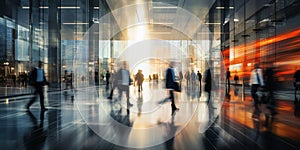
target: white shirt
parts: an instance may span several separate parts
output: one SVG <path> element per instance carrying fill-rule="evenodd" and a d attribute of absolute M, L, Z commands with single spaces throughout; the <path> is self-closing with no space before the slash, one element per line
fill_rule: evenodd
<path fill-rule="evenodd" d="M 262 75 L 262 70 L 259 68 L 257 69 L 252 70 L 251 75 L 250 82 L 251 86 L 253 84 L 259 84 L 259 83 L 257 79 L 257 73 L 262 87 L 264 85 L 264 81 Z"/>
<path fill-rule="evenodd" d="M 36 83 L 37 82 L 43 82 L 44 80 L 43 70 L 40 68 L 36 67 L 37 71 Z"/>
<path fill-rule="evenodd" d="M 130 76 L 129 75 L 129 71 L 128 71 L 124 69 L 121 70 L 122 76 L 122 85 L 127 85 L 128 87 L 129 83 L 129 80 Z"/>

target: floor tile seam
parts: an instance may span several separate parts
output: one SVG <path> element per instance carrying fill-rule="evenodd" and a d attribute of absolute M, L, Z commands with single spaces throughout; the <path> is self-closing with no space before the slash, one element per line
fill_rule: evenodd
<path fill-rule="evenodd" d="M 248 147 L 237 139 L 237 138 L 233 136 L 219 125 L 220 124 L 216 123 L 215 124 L 218 128 L 219 129 L 226 133 L 227 137 L 229 134 L 230 138 L 231 138 L 235 140 L 237 142 L 242 146 L 247 149 L 248 149 Z"/>
<path fill-rule="evenodd" d="M 240 136 L 245 137 L 245 139 L 248 139 L 248 141 L 252 141 L 251 142 L 253 146 L 253 144 L 259 146 L 260 148 L 264 148 L 263 147 L 251 138 L 249 137 L 238 129 L 237 127 L 239 127 L 235 121 L 230 121 L 232 120 L 228 118 L 227 120 L 226 118 L 227 122 L 223 120 L 223 123 L 221 124 L 224 124 L 231 128 L 232 129 L 236 132 L 240 134 Z M 250 131 L 249 133 L 253 132 L 252 131 L 250 128 L 244 127 L 242 125 L 241 129 L 242 127 L 243 131 Z M 234 126 L 233 128 L 232 124 L 233 122 Z M 232 135 L 229 131 L 228 133 L 231 135 Z M 225 128 L 223 129 L 227 132 L 225 129 Z"/>
<path fill-rule="evenodd" d="M 291 146 L 292 147 L 296 147 L 294 145 L 284 140 L 286 138 L 284 138 L 272 133 L 272 134 L 282 141 L 283 142 Z M 230 121 L 232 120 L 228 119 L 229 122 L 236 124 L 239 124 L 234 121 Z M 293 140 L 294 141 L 293 139 L 289 139 L 289 140 Z M 225 123 L 225 122 L 224 121 L 224 123 Z M 246 128 L 246 130 L 247 130 L 247 129 Z M 251 129 L 250 128 L 250 130 L 251 130 Z"/>

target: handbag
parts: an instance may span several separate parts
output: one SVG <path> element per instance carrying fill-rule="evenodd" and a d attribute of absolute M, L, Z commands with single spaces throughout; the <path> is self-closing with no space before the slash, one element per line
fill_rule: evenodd
<path fill-rule="evenodd" d="M 165 87 L 171 89 L 172 89 L 177 92 L 181 92 L 181 87 L 178 82 L 172 82 Z"/>
<path fill-rule="evenodd" d="M 181 92 L 181 87 L 179 83 L 178 82 L 174 82 L 174 90 L 177 92 Z"/>

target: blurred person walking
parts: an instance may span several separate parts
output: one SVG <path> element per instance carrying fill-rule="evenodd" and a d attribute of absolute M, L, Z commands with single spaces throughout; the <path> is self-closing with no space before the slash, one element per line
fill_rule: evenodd
<path fill-rule="evenodd" d="M 188 89 L 190 82 L 190 72 L 188 70 L 185 75 L 186 82 L 186 86 Z"/>
<path fill-rule="evenodd" d="M 196 77 L 197 79 L 196 74 L 193 69 L 191 72 L 191 80 L 192 88 L 195 88 L 196 84 L 196 79 L 197 81 Z"/>
<path fill-rule="evenodd" d="M 202 85 L 201 81 L 202 83 L 202 75 L 198 70 L 197 72 L 198 79 L 200 86 L 199 84 L 200 88 L 200 93 L 201 91 Z"/>
<path fill-rule="evenodd" d="M 239 78 L 237 74 L 237 71 L 234 76 L 235 86 L 236 87 L 238 83 Z"/>
<path fill-rule="evenodd" d="M 182 85 L 183 75 L 182 71 L 180 71 L 179 74 L 179 84 Z"/>
<path fill-rule="evenodd" d="M 73 72 L 72 70 L 68 76 L 68 81 L 71 89 L 74 89 L 73 84 L 73 80 L 74 74 L 73 76 Z"/>
<path fill-rule="evenodd" d="M 230 90 L 230 80 L 231 74 L 229 68 L 228 68 L 226 72 L 226 93 L 229 94 Z"/>
<path fill-rule="evenodd" d="M 268 93 L 266 98 L 265 102 L 269 111 L 269 113 L 265 114 L 265 126 L 268 126 L 270 120 L 272 124 L 274 117 L 277 113 L 276 109 L 277 107 L 277 102 L 275 98 L 274 100 L 274 91 L 276 84 L 275 86 L 275 82 L 274 73 L 275 75 L 273 68 L 267 68 L 264 74 L 266 85 L 265 83 L 265 87 Z"/>
<path fill-rule="evenodd" d="M 43 86 L 48 85 L 50 84 L 46 81 L 44 70 L 42 68 L 42 63 L 40 60 L 38 63 L 38 66 L 34 68 L 33 69 L 30 74 L 30 83 L 34 88 L 35 89 L 34 96 L 29 102 L 26 106 L 26 109 L 29 110 L 31 105 L 35 102 L 36 98 L 36 95 L 39 94 L 40 98 L 40 106 L 42 111 L 44 111 L 48 110 L 44 105 L 44 99 Z"/>
<path fill-rule="evenodd" d="M 263 86 L 264 86 L 264 82 L 262 73 L 262 69 L 259 68 L 259 64 L 257 63 L 255 63 L 254 68 L 251 73 L 250 81 L 251 89 L 251 95 L 254 101 L 254 105 L 256 109 L 258 107 L 259 102 L 257 93 L 258 89 L 259 88 Z"/>
<path fill-rule="evenodd" d="M 294 75 L 294 83 L 295 91 L 294 89 L 295 102 L 294 100 L 295 103 L 300 101 L 300 97 L 298 101 L 297 95 L 297 91 L 300 90 L 300 69 L 299 69 L 297 70 L 296 71 Z"/>
<path fill-rule="evenodd" d="M 209 103 L 211 96 L 212 82 L 212 80 L 210 68 L 208 68 L 205 73 L 205 80 L 204 78 L 205 82 L 205 90 L 204 88 L 205 92 L 209 93 L 208 94 L 208 98 L 207 103 Z"/>
<path fill-rule="evenodd" d="M 113 96 L 113 93 L 116 88 L 118 88 L 119 91 L 120 89 L 119 90 L 118 76 L 117 78 L 118 74 L 117 75 L 118 72 L 115 73 L 112 73 L 112 78 L 111 76 L 112 80 L 111 78 L 112 82 L 112 87 L 110 93 L 110 94 L 107 98 L 112 100 Z"/>
<path fill-rule="evenodd" d="M 137 81 L 138 91 L 139 92 L 143 90 L 142 86 L 144 79 L 144 75 L 142 74 L 142 70 L 138 70 L 138 72 L 135 76 L 135 81 Z"/>
<path fill-rule="evenodd" d="M 174 97 L 174 90 L 179 92 L 180 91 L 180 87 L 178 83 L 175 80 L 175 75 L 174 68 L 175 62 L 170 62 L 169 67 L 166 71 L 166 85 L 165 85 L 168 90 L 169 88 L 169 96 L 170 94 L 169 99 L 171 100 L 171 104 L 172 112 L 176 111 L 174 110 L 178 110 L 180 109 L 176 107 Z"/>
<path fill-rule="evenodd" d="M 125 92 L 126 96 L 127 104 L 127 108 L 132 106 L 134 105 L 130 103 L 129 98 L 130 98 L 129 95 L 129 87 L 131 84 L 130 73 L 128 69 L 127 68 L 127 63 L 128 62 L 124 61 L 122 63 L 122 68 L 118 70 L 117 77 L 118 82 L 120 91 L 119 92 L 119 100 L 121 100 L 123 92 Z"/>
<path fill-rule="evenodd" d="M 65 69 L 64 74 L 63 82 L 65 82 L 65 90 L 68 89 L 69 84 L 68 81 L 68 71 L 66 70 Z"/>
<path fill-rule="evenodd" d="M 110 70 L 107 70 L 105 78 L 106 80 L 106 89 L 110 88 L 109 87 L 109 85 L 110 81 L 109 83 L 111 75 L 109 71 Z"/>

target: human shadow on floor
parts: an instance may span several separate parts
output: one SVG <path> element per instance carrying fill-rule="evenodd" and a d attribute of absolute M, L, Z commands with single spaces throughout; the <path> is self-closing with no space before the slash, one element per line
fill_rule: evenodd
<path fill-rule="evenodd" d="M 39 124 L 37 118 L 33 115 L 31 111 L 27 111 L 27 113 L 30 118 L 31 124 L 32 122 L 32 127 L 26 132 L 25 133 L 23 137 L 23 141 L 26 148 L 27 149 L 43 149 L 43 147 L 47 138 L 47 132 L 48 131 L 44 130 L 43 124 L 44 126 L 44 115 L 45 111 L 41 111 L 40 114 L 40 120 Z"/>
<path fill-rule="evenodd" d="M 170 122 L 160 122 L 159 120 L 158 125 L 160 125 L 164 127 L 166 131 L 165 134 L 166 132 L 165 138 L 167 141 L 165 142 L 165 146 L 167 150 L 173 150 L 174 148 L 174 143 L 176 132 L 180 126 L 179 125 L 175 125 L 175 120 L 176 110 L 173 110 L 172 112 L 172 116 Z"/>

